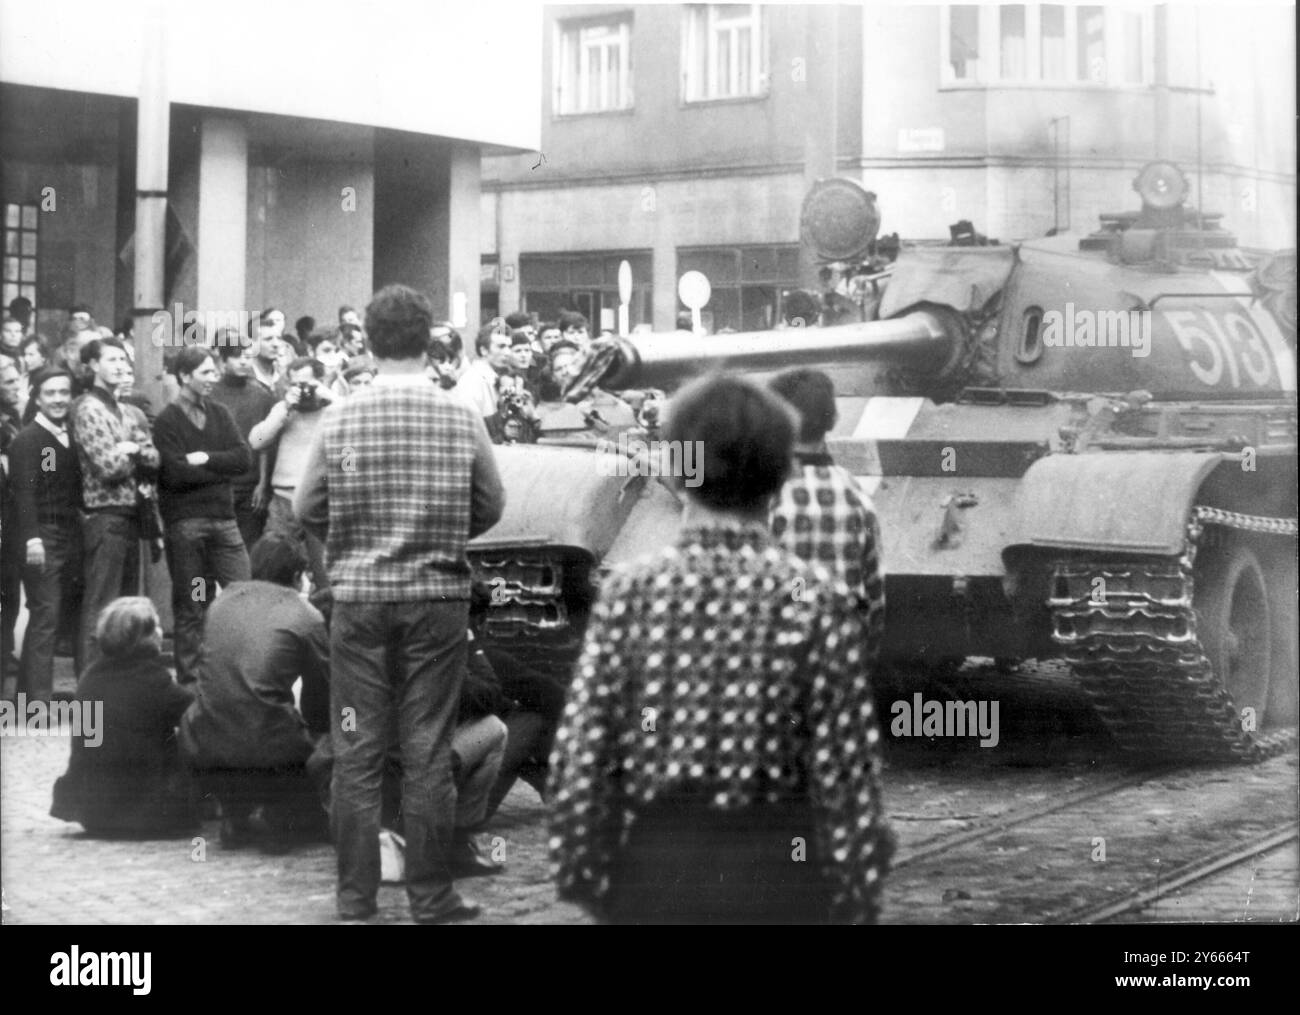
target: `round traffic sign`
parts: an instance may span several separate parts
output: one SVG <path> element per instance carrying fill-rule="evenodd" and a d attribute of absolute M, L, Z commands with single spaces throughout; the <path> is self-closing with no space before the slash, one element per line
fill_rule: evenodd
<path fill-rule="evenodd" d="M 621 260 L 618 271 L 618 283 L 619 301 L 624 304 L 629 303 L 631 299 L 633 286 L 631 264 L 626 260 Z"/>
<path fill-rule="evenodd" d="M 698 310 L 707 305 L 711 296 L 711 286 L 706 276 L 701 272 L 692 270 L 683 274 L 679 280 L 678 293 L 682 303 L 692 310 Z"/>

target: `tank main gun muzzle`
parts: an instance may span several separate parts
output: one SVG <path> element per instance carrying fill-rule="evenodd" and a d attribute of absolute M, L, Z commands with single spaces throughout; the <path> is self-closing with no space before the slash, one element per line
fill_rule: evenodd
<path fill-rule="evenodd" d="M 949 362 L 959 337 L 954 323 L 934 311 L 916 310 L 893 319 L 844 325 L 699 336 L 682 332 L 648 334 L 594 342 L 565 391 L 565 399 L 578 402 L 595 386 L 616 390 L 634 387 L 672 388 L 715 369 L 745 373 L 785 369 L 793 367 L 889 361 L 920 371 L 938 373 Z"/>

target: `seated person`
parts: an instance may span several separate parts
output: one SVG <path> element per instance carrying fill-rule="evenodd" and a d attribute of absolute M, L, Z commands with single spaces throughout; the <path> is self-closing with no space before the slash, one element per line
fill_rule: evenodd
<path fill-rule="evenodd" d="M 92 835 L 139 837 L 190 835 L 196 827 L 188 779 L 177 751 L 176 724 L 192 701 L 192 691 L 175 683 L 161 656 L 162 631 L 157 612 L 148 597 L 124 597 L 111 601 L 101 612 L 94 630 L 101 657 L 83 673 L 76 691 L 76 700 L 103 707 L 92 728 L 83 728 L 83 734 L 73 738 L 68 771 L 55 782 L 52 817 L 79 823 Z"/>
<path fill-rule="evenodd" d="M 524 664 L 508 652 L 494 648 L 478 649 L 471 643 L 470 671 L 483 667 L 489 668 L 498 678 L 505 703 L 498 715 L 504 722 L 508 737 L 498 776 L 489 796 L 485 820 L 491 818 L 516 781 L 526 782 L 544 801 L 549 757 L 555 732 L 563 712 L 566 689 L 558 681 Z"/>
<path fill-rule="evenodd" d="M 449 858 L 453 876 L 459 878 L 499 873 L 503 866 L 484 854 L 474 837 L 495 808 L 495 802 L 489 807 L 506 750 L 507 726 L 494 712 L 501 705 L 500 693 L 493 673 L 471 665 L 463 685 L 458 721 L 451 747 L 453 780 L 457 795 L 452 851 Z M 402 767 L 397 735 L 393 727 L 382 780 L 381 826 L 402 835 L 401 789 Z M 314 782 L 321 787 L 323 799 L 328 799 L 333 762 L 332 738 L 325 736 L 320 740 L 308 766 Z"/>
<path fill-rule="evenodd" d="M 491 818 L 516 781 L 522 780 L 534 788 L 543 799 L 552 740 L 564 708 L 566 688 L 557 680 L 528 666 L 506 651 L 481 645 L 471 631 L 467 677 L 462 697 L 462 719 L 467 709 L 491 712 L 503 721 L 507 736 L 496 779 L 487 798 L 483 821 Z M 480 582 L 473 586 L 471 615 L 477 622 L 490 607 L 490 595 Z"/>
<path fill-rule="evenodd" d="M 507 749 L 508 735 L 507 724 L 498 716 L 502 703 L 500 689 L 492 672 L 474 665 L 474 646 L 471 641 L 469 666 L 463 686 L 457 726 L 452 743 L 452 767 L 457 796 L 451 864 L 454 877 L 468 877 L 499 872 L 502 866 L 484 854 L 475 837 L 495 808 L 489 807 Z"/>
<path fill-rule="evenodd" d="M 263 807 L 262 845 L 273 852 L 292 836 L 324 835 L 325 816 L 317 790 L 307 776 L 305 766 L 329 723 L 328 638 L 323 615 L 296 592 L 309 562 L 300 546 L 287 536 L 267 534 L 254 544 L 250 557 L 252 580 L 232 583 L 211 604 L 205 620 L 203 651 L 198 667 L 197 696 L 181 720 L 180 745 L 205 794 L 214 796 L 222 803 L 222 844 L 233 847 L 246 844 L 255 837 L 249 817 L 257 806 Z M 301 712 L 295 707 L 293 686 L 302 677 Z"/>

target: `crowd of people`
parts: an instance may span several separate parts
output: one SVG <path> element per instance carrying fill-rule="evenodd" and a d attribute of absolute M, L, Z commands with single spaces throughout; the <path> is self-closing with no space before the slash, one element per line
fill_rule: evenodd
<path fill-rule="evenodd" d="M 724 375 L 677 393 L 666 436 L 702 447 L 704 483 L 686 488 L 682 536 L 655 561 L 614 572 L 602 587 L 569 685 L 474 637 L 473 620 L 493 604 L 471 580 L 465 544 L 500 520 L 505 494 L 491 444 L 537 439 L 537 403 L 556 398 L 590 344 L 587 320 L 573 312 L 541 326 L 522 314 L 491 322 L 475 335 L 475 357 L 419 292 L 389 285 L 361 313 L 345 305 L 329 328 L 267 309 L 250 335 L 226 328 L 167 357 L 174 393 L 158 412 L 134 391 L 129 326 L 113 335 L 76 307 L 57 350 L 31 332 L 29 308 L 10 306 L 0 357 L 4 464 L 5 666 L 28 699 L 51 699 L 54 654 L 73 654 L 80 700 L 103 702 L 109 736 L 95 748 L 75 738 L 67 773 L 56 783 L 52 813 L 97 835 L 187 835 L 206 817 L 221 819 L 221 844 L 284 853 L 300 842 L 330 838 L 337 849 L 339 917 L 362 921 L 375 912 L 382 829 L 401 835 L 412 918 L 428 924 L 473 918 L 480 908 L 457 892 L 454 879 L 500 871 L 475 838 L 519 779 L 550 802 L 551 846 L 559 891 L 609 922 L 874 920 L 892 841 L 880 811 L 878 738 L 869 682 L 884 613 L 876 523 L 869 501 L 824 452 L 836 405 L 829 379 L 815 371 L 788 371 L 766 389 Z M 173 665 L 164 665 L 162 623 L 152 601 L 140 595 L 142 552 L 166 558 L 171 580 Z M 29 615 L 20 660 L 11 660 L 19 595 L 9 575 L 20 575 Z"/>

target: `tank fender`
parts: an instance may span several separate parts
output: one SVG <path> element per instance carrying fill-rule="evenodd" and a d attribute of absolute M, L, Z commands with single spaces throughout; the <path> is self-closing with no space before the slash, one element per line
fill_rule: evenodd
<path fill-rule="evenodd" d="M 1182 552 L 1187 518 L 1201 484 L 1225 457 L 1217 452 L 1108 452 L 1082 455 L 1056 454 L 1037 460 L 1025 474 L 1012 539 L 1003 553 L 1004 562 L 1016 547 L 1117 551 L 1131 553 L 1174 555 Z"/>
<path fill-rule="evenodd" d="M 497 525 L 468 543 L 471 551 L 527 547 L 577 548 L 598 561 L 610 549 L 647 484 L 658 480 L 616 474 L 618 456 L 584 448 L 503 445 L 493 448 L 505 491 L 505 510 Z"/>

